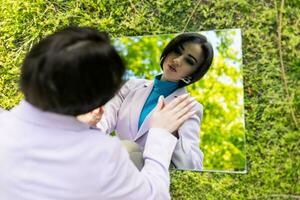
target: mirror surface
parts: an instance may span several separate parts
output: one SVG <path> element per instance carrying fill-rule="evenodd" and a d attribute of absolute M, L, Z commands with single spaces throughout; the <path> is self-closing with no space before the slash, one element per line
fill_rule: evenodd
<path fill-rule="evenodd" d="M 244 108 L 243 93 L 242 62 L 241 29 L 225 29 L 227 30 L 204 31 L 199 33 L 205 35 L 214 48 L 214 61 L 208 73 L 199 81 L 186 88 L 194 98 L 203 105 L 204 109 L 203 118 L 199 132 L 201 141 L 199 147 L 204 154 L 203 171 L 217 171 L 239 173 L 246 173 L 245 142 Z M 122 56 L 128 68 L 124 79 L 137 78 L 141 78 L 153 80 L 155 76 L 161 73 L 159 61 L 163 49 L 171 39 L 178 34 L 163 34 L 165 35 L 141 36 L 115 38 L 113 41 L 114 45 Z"/>

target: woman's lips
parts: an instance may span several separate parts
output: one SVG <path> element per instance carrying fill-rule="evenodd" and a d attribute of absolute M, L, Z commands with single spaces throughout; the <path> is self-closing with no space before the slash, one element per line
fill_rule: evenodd
<path fill-rule="evenodd" d="M 170 65 L 169 64 L 169 69 L 174 72 L 176 72 L 176 69 Z"/>

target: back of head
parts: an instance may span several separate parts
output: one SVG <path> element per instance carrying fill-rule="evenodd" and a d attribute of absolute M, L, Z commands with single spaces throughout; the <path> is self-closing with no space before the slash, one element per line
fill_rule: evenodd
<path fill-rule="evenodd" d="M 113 46 L 111 45 L 107 34 L 90 28 L 69 27 L 55 33 L 43 39 L 32 48 L 26 56 L 22 66 L 20 86 L 26 100 L 33 105 L 43 110 L 68 115 L 76 115 L 88 112 L 104 104 L 111 99 L 120 86 L 125 67 L 120 57 Z"/>

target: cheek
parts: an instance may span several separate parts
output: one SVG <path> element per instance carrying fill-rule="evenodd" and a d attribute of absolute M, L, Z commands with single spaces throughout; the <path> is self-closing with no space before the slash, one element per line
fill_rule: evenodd
<path fill-rule="evenodd" d="M 166 65 L 168 61 L 168 57 L 166 57 L 163 62 L 162 65 L 162 66 Z"/>
<path fill-rule="evenodd" d="M 170 63 L 170 58 L 168 57 L 166 57 L 162 65 L 162 70 L 164 71 L 168 64 L 169 66 Z"/>
<path fill-rule="evenodd" d="M 167 56 L 164 61 L 164 64 L 170 63 L 171 57 L 169 56 Z"/>
<path fill-rule="evenodd" d="M 187 67 L 183 68 L 182 73 L 184 76 L 187 76 L 193 73 L 194 71 L 196 71 L 189 66 L 185 66 Z"/>

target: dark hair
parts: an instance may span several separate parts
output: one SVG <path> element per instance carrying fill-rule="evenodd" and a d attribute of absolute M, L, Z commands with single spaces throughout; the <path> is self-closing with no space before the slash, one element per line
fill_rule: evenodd
<path fill-rule="evenodd" d="M 104 32 L 100 32 L 95 29 L 86 27 L 68 27 L 49 36 L 43 39 L 32 48 L 26 56 L 22 66 L 20 86 L 26 100 L 33 105 L 43 110 L 74 116 L 88 112 L 104 104 L 113 97 L 115 93 L 120 87 L 125 69 L 123 62 L 113 46 L 110 43 L 108 35 Z"/>
<path fill-rule="evenodd" d="M 183 33 L 178 35 L 170 41 L 164 49 L 160 58 L 160 62 L 161 68 L 163 68 L 163 64 L 166 57 L 169 53 L 173 51 L 181 45 L 186 42 L 192 42 L 200 44 L 203 50 L 204 56 L 204 58 L 200 65 L 194 73 L 190 75 L 191 79 L 190 83 L 186 83 L 180 80 L 179 83 L 179 87 L 182 87 L 193 83 L 199 80 L 206 74 L 212 63 L 213 57 L 214 56 L 213 51 L 212 45 L 207 41 L 206 37 L 200 34 L 196 33 Z"/>

